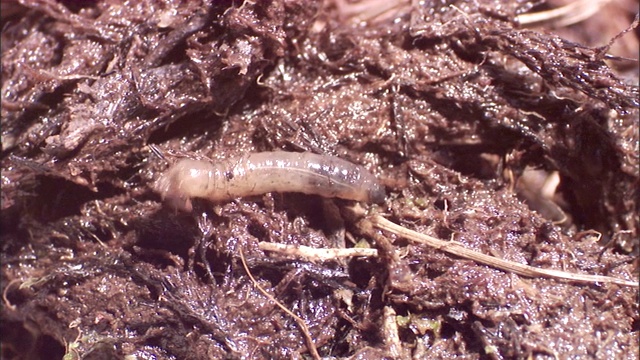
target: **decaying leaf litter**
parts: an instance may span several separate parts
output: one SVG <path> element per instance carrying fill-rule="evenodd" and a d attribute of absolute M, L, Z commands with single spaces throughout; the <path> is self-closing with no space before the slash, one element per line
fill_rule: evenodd
<path fill-rule="evenodd" d="M 38 1 L 3 9 L 2 56 L 2 310 L 3 356 L 59 357 L 126 356 L 170 358 L 284 358 L 310 355 L 314 346 L 320 356 L 364 358 L 446 358 L 463 355 L 473 358 L 577 357 L 637 358 L 638 331 L 637 288 L 607 283 L 584 283 L 517 275 L 445 253 L 375 227 L 381 217 L 411 230 L 502 259 L 539 268 L 633 280 L 637 278 L 638 88 L 610 67 L 624 68 L 626 59 L 607 60 L 606 49 L 579 45 L 545 31 L 516 24 L 516 17 L 546 9 L 530 2 L 472 1 L 400 3 L 380 11 L 379 3 L 246 2 L 83 4 Z M 216 204 L 196 200 L 191 214 L 165 207 L 150 185 L 170 164 L 186 156 L 220 161 L 250 152 L 273 150 L 304 151 L 337 156 L 367 168 L 385 185 L 388 196 L 383 206 L 361 205 L 368 217 L 351 201 L 290 193 L 274 193 Z M 560 218 L 544 217 L 531 210 L 520 181 L 533 170 L 560 178 L 546 204 L 560 210 Z M 326 249 L 375 249 L 378 256 L 315 259 L 302 254 L 263 250 L 266 243 Z"/>

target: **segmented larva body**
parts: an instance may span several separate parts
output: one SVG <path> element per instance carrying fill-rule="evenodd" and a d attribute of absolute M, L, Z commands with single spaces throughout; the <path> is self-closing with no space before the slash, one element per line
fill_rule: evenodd
<path fill-rule="evenodd" d="M 182 159 L 169 168 L 154 184 L 154 188 L 167 201 L 176 207 L 188 211 L 192 209 L 190 198 L 203 198 L 215 202 L 227 201 L 236 198 L 258 195 L 270 192 L 295 192 L 374 203 L 382 203 L 386 196 L 385 191 L 374 176 L 363 167 L 333 156 L 279 151 L 247 154 L 241 157 L 216 163 L 200 160 Z"/>

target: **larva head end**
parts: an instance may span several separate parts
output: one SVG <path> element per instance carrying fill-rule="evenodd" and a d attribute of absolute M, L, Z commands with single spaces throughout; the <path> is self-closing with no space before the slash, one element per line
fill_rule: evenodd
<path fill-rule="evenodd" d="M 153 190 L 160 194 L 160 195 L 166 204 L 175 209 L 187 212 L 191 212 L 193 208 L 190 198 L 180 189 L 179 182 L 177 182 L 173 175 L 175 171 L 169 171 L 162 175 L 152 186 Z"/>
<path fill-rule="evenodd" d="M 165 203 L 170 204 L 168 205 L 178 210 L 186 212 L 191 212 L 193 209 L 192 203 L 190 199 L 189 198 L 175 197 L 169 197 L 165 198 Z"/>

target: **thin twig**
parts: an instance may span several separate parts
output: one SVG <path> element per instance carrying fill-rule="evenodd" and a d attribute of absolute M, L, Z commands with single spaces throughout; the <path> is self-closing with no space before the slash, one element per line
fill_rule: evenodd
<path fill-rule="evenodd" d="M 314 359 L 319 360 L 321 358 L 314 343 L 312 339 L 308 328 L 304 320 L 295 314 L 287 308 L 276 299 L 263 288 L 260 286 L 253 276 L 247 265 L 246 261 L 241 248 L 239 250 L 241 261 L 246 272 L 256 288 L 264 295 L 272 301 L 281 309 L 295 320 L 305 337 L 308 349 Z"/>
<path fill-rule="evenodd" d="M 577 0 L 560 7 L 545 11 L 533 13 L 527 13 L 519 15 L 516 18 L 519 23 L 523 25 L 530 25 L 539 24 L 545 22 L 550 22 L 559 27 L 565 27 L 583 21 L 596 14 L 606 5 L 612 0 Z"/>
<path fill-rule="evenodd" d="M 637 282 L 607 276 L 573 273 L 550 269 L 543 269 L 509 261 L 491 256 L 471 250 L 456 242 L 442 240 L 407 229 L 390 221 L 379 215 L 373 215 L 369 220 L 377 229 L 385 230 L 412 241 L 430 246 L 442 251 L 465 258 L 502 270 L 528 277 L 541 277 L 563 279 L 577 282 L 592 283 L 602 282 L 603 283 L 612 283 L 625 286 L 639 287 L 639 283 Z"/>
<path fill-rule="evenodd" d="M 5 307 L 14 312 L 17 308 L 17 306 L 11 303 L 7 296 L 9 290 L 12 285 L 20 283 L 20 279 L 13 279 L 7 285 L 4 290 L 2 294 L 2 299 L 4 303 Z"/>
<path fill-rule="evenodd" d="M 379 255 L 377 249 L 367 248 L 324 248 L 322 249 L 314 248 L 302 245 L 289 245 L 277 243 L 265 242 L 259 242 L 258 244 L 259 250 L 268 251 L 310 259 L 323 261 L 346 257 L 375 257 Z"/>

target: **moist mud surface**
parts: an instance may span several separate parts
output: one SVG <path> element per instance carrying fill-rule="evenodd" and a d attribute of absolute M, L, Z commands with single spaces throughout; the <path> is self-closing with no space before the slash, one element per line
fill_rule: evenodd
<path fill-rule="evenodd" d="M 2 267 L 2 359 L 156 358 L 165 359 L 247 358 L 253 359 L 329 357 L 361 359 L 398 358 L 539 359 L 572 358 L 637 359 L 640 328 L 637 287 L 521 276 L 461 258 L 372 227 L 367 217 L 380 215 L 401 226 L 503 259 L 541 268 L 635 280 L 638 275 L 638 200 L 639 168 L 638 29 L 632 26 L 638 3 L 614 0 L 584 21 L 570 25 L 530 17 L 561 5 L 527 1 L 326 2 L 268 1 L 78 2 L 2 1 L 2 236 L 0 256 Z M 272 193 L 217 203 L 195 198 L 191 212 L 174 209 L 153 190 L 152 183 L 172 164 L 184 157 L 221 162 L 247 153 L 277 150 L 333 155 L 365 167 L 386 187 L 386 200 L 380 205 L 294 193 Z M 261 242 L 326 249 L 376 248 L 378 256 L 317 258 L 263 250 Z"/>

